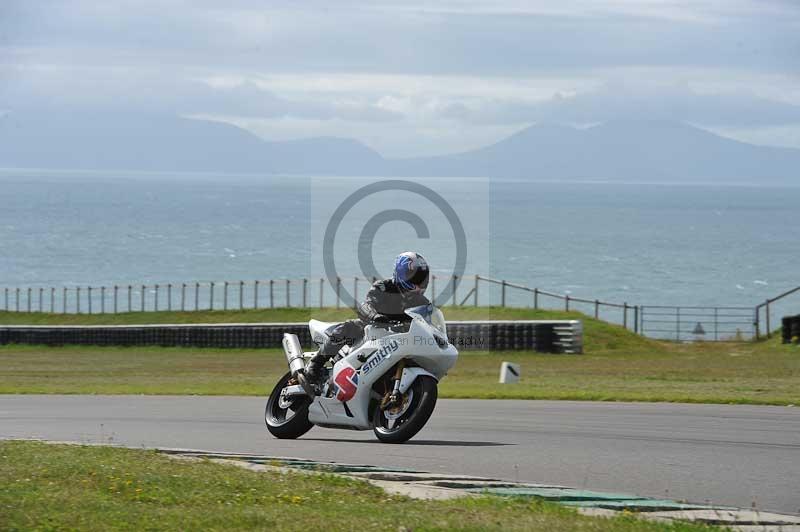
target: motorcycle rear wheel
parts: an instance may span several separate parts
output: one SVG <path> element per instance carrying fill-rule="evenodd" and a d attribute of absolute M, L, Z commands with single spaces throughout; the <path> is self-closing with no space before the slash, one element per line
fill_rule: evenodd
<path fill-rule="evenodd" d="M 281 405 L 281 391 L 286 387 L 292 373 L 286 373 L 278 382 L 272 391 L 267 402 L 265 410 L 265 422 L 270 433 L 280 439 L 296 439 L 310 430 L 314 425 L 308 419 L 308 409 L 313 399 L 307 396 L 301 396 L 291 399 L 291 403 L 285 409 Z"/>
<path fill-rule="evenodd" d="M 414 381 L 404 397 L 409 397 L 410 403 L 400 416 L 392 420 L 387 417 L 387 413 L 378 404 L 374 414 L 374 433 L 378 440 L 384 443 L 402 443 L 410 439 L 422 429 L 429 419 L 433 412 L 438 398 L 438 388 L 437 381 L 429 376 L 421 375 Z"/>

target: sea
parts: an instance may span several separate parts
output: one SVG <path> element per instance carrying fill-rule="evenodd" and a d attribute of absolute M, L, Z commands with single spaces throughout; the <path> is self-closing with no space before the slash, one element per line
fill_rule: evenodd
<path fill-rule="evenodd" d="M 67 171 L 0 170 L 0 289 L 155 284 L 229 280 L 308 279 L 313 283 L 333 275 L 324 258 L 332 255 L 335 273 L 345 279 L 358 275 L 389 275 L 395 253 L 411 248 L 425 254 L 441 284 L 455 272 L 466 278 L 457 290 L 463 298 L 471 288 L 474 274 L 580 298 L 641 305 L 752 306 L 800 284 L 800 187 L 748 186 L 590 182 L 572 183 L 494 179 L 416 178 L 408 181 L 371 178 Z M 530 293 L 509 289 L 509 304 L 530 305 Z M 787 312 L 800 310 L 800 293 L 782 303 Z M 480 294 L 482 304 L 499 295 L 486 289 Z"/>

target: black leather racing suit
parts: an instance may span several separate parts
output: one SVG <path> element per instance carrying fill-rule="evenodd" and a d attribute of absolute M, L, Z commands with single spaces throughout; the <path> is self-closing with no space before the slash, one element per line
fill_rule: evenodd
<path fill-rule="evenodd" d="M 346 321 L 336 325 L 327 331 L 328 337 L 319 352 L 311 361 L 321 367 L 324 362 L 333 356 L 345 345 L 354 345 L 363 339 L 364 325 L 375 322 L 400 321 L 408 321 L 412 319 L 403 311 L 413 307 L 430 304 L 429 300 L 419 292 L 402 292 L 392 279 L 386 279 L 374 283 L 368 292 L 363 303 L 357 308 L 358 318 Z"/>

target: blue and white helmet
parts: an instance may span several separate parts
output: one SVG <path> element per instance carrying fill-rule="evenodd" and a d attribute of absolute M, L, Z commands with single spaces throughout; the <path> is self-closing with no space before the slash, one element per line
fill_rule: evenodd
<path fill-rule="evenodd" d="M 429 278 L 429 267 L 423 256 L 415 252 L 404 252 L 396 257 L 393 275 L 393 280 L 402 291 L 410 291 L 423 293 L 427 287 Z"/>

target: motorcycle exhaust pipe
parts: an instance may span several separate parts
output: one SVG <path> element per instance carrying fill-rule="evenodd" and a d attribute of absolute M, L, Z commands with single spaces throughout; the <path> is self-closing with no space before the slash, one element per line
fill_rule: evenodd
<path fill-rule="evenodd" d="M 305 363 L 303 351 L 298 338 L 297 334 L 284 333 L 282 344 L 289 367 L 292 374 L 294 376 L 305 368 Z"/>

